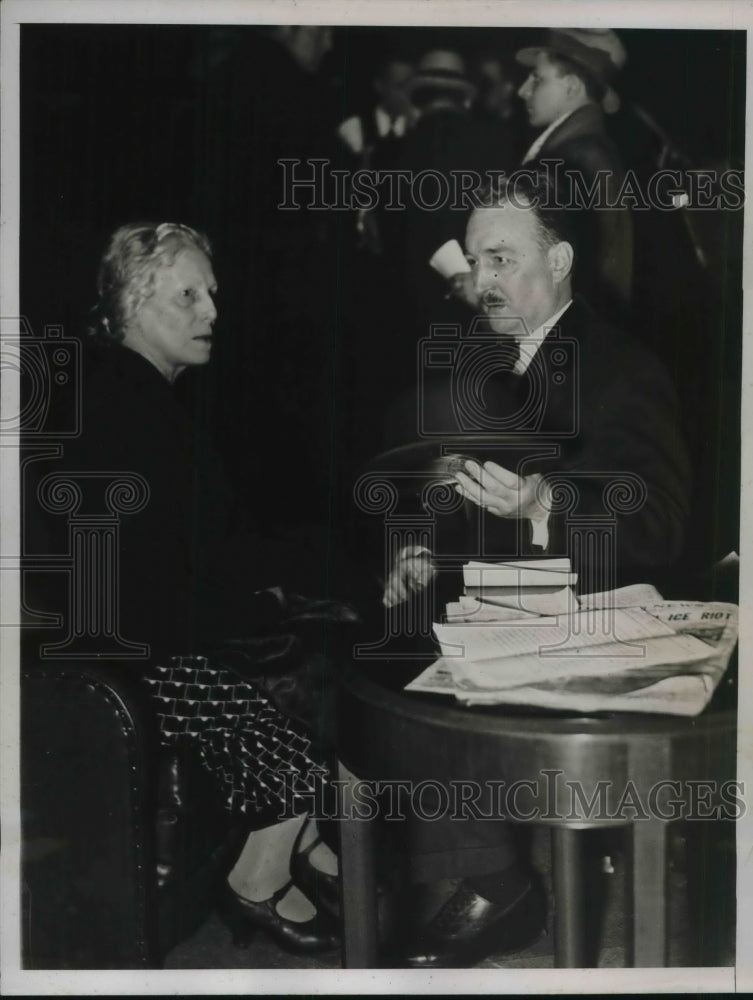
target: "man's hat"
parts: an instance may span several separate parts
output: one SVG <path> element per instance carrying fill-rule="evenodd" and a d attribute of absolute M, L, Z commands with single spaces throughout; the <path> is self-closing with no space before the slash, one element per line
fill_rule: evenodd
<path fill-rule="evenodd" d="M 582 67 L 606 89 L 601 104 L 608 114 L 618 110 L 620 104 L 619 97 L 610 85 L 614 76 L 624 65 L 627 59 L 626 51 L 616 33 L 610 29 L 593 29 L 559 28 L 549 30 L 541 45 L 520 50 L 515 57 L 520 64 L 529 67 L 535 66 L 538 54 L 542 51 L 548 51 L 566 58 Z"/>
<path fill-rule="evenodd" d="M 433 50 L 422 56 L 413 75 L 405 86 L 409 95 L 423 87 L 454 91 L 470 99 L 474 98 L 477 91 L 475 86 L 467 76 L 464 60 L 458 53 L 450 50 Z"/>

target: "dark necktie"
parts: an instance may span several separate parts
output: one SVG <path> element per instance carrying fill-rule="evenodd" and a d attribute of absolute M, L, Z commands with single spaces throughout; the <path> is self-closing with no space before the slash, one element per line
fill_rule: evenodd
<path fill-rule="evenodd" d="M 512 337 L 507 337 L 503 342 L 503 370 L 515 375 L 515 366 L 520 358 L 520 345 L 518 341 Z"/>

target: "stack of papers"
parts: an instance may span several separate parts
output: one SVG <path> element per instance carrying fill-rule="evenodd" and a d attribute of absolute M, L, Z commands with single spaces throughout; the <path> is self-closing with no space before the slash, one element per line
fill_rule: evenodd
<path fill-rule="evenodd" d="M 435 624 L 434 630 L 442 652 L 441 657 L 405 689 L 450 694 L 465 705 L 512 704 L 583 712 L 604 711 L 654 712 L 694 716 L 704 709 L 724 673 L 737 640 L 738 608 L 730 603 L 664 602 L 652 586 L 644 585 L 574 599 L 576 607 L 554 615 L 515 614 L 509 607 L 503 620 L 495 619 L 479 599 L 480 611 L 462 621 L 448 617 L 448 624 Z"/>

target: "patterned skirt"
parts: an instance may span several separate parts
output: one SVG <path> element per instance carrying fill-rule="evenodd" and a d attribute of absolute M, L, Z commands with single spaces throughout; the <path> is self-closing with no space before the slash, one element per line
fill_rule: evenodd
<path fill-rule="evenodd" d="M 172 657 L 169 666 L 155 666 L 144 679 L 153 697 L 163 745 L 189 744 L 195 749 L 203 765 L 221 785 L 228 810 L 248 815 L 279 807 L 280 818 L 311 811 L 327 782 L 327 768 L 313 755 L 311 739 L 302 723 L 283 714 L 258 685 L 227 668 L 212 668 L 207 658 L 198 656 Z"/>

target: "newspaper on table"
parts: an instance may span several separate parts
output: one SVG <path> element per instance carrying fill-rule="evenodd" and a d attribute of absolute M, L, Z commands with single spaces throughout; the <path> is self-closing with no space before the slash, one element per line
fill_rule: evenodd
<path fill-rule="evenodd" d="M 738 606 L 719 602 L 663 601 L 657 590 L 647 584 L 577 598 L 577 609 L 568 614 L 546 617 L 529 615 L 492 620 L 480 616 L 464 623 L 434 626 L 443 655 L 407 686 L 406 690 L 449 694 L 465 705 L 517 705 L 583 712 L 611 711 L 696 715 L 706 707 L 726 669 L 737 640 Z"/>

